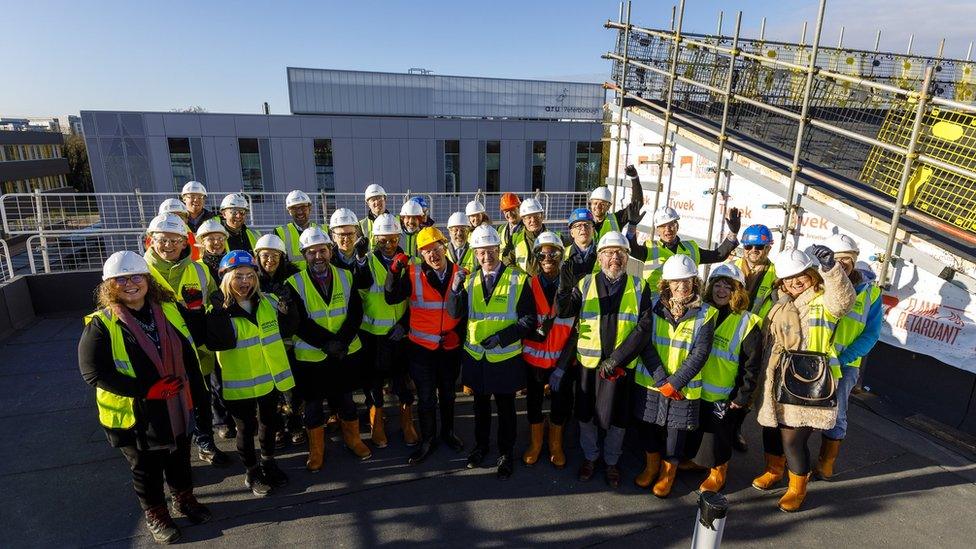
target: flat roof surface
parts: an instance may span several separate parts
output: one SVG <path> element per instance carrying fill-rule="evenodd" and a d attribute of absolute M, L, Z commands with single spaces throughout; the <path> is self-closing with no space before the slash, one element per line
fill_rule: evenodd
<path fill-rule="evenodd" d="M 496 481 L 493 469 L 465 470 L 464 457 L 442 446 L 429 461 L 415 468 L 404 464 L 409 451 L 402 444 L 394 411 L 387 422 L 391 443 L 364 463 L 356 460 L 333 434 L 327 444 L 325 469 L 316 475 L 304 471 L 305 449 L 290 446 L 280 452 L 280 464 L 291 477 L 291 484 L 268 498 L 255 498 L 242 486 L 242 467 L 235 454 L 232 466 L 219 470 L 192 458 L 197 497 L 213 510 L 214 521 L 196 527 L 179 518 L 184 543 L 232 547 L 308 544 L 333 547 L 436 546 L 689 547 L 694 526 L 700 472 L 680 473 L 671 497 L 661 500 L 631 484 L 644 461 L 631 444 L 622 460 L 623 484 L 615 492 L 605 485 L 601 471 L 588 483 L 579 483 L 574 476 L 581 459 L 574 427 L 566 437 L 569 466 L 557 471 L 544 461 L 530 469 L 518 464 L 510 482 Z M 76 347 L 82 324 L 80 315 L 41 319 L 0 343 L 0 437 L 0 477 L 4 482 L 0 503 L 5 546 L 153 546 L 131 487 L 130 473 L 119 451 L 109 446 L 97 422 L 92 389 L 82 381 L 76 365 Z M 812 482 L 803 511 L 789 516 L 775 506 L 784 489 L 762 494 L 749 485 L 762 468 L 761 444 L 753 413 L 746 422 L 750 452 L 733 456 L 726 493 L 731 504 L 725 531 L 724 547 L 971 547 L 976 531 L 972 510 L 976 505 L 976 464 L 876 412 L 870 399 L 852 406 L 850 431 L 839 458 L 837 480 Z M 474 436 L 470 397 L 459 399 L 457 431 L 470 448 Z M 523 399 L 519 399 L 519 453 L 528 439 Z M 220 440 L 222 449 L 233 452 L 233 441 Z"/>

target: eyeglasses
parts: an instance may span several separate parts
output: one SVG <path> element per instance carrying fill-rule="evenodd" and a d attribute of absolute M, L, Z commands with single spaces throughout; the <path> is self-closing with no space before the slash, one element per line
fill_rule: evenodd
<path fill-rule="evenodd" d="M 611 249 L 606 249 L 599 251 L 600 255 L 603 255 L 609 257 L 618 255 L 623 256 L 627 254 L 622 250 L 609 248 Z"/>
<path fill-rule="evenodd" d="M 560 258 L 562 254 L 558 251 L 551 251 L 547 252 L 543 251 L 539 251 L 535 253 L 536 258 L 541 261 L 542 260 L 548 259 L 552 260 Z"/>
<path fill-rule="evenodd" d="M 445 248 L 443 244 L 439 244 L 439 245 L 431 247 L 427 247 L 420 250 L 421 254 L 425 256 L 430 256 L 435 254 L 435 253 L 439 254 L 443 252 Z"/>
<path fill-rule="evenodd" d="M 145 275 L 139 274 L 135 274 L 128 276 L 119 276 L 112 279 L 116 285 L 123 287 L 127 285 L 131 282 L 132 284 L 137 285 L 141 284 L 145 279 Z"/>
<path fill-rule="evenodd" d="M 397 237 L 376 237 L 376 243 L 381 246 L 385 246 L 394 245 L 398 244 L 399 238 Z"/>
<path fill-rule="evenodd" d="M 230 215 L 235 216 L 243 216 L 246 212 L 246 210 L 239 208 L 231 208 L 223 210 L 229 212 Z"/>
<path fill-rule="evenodd" d="M 241 273 L 239 274 L 234 274 L 233 279 L 236 282 L 253 282 L 257 280 L 257 275 L 253 273 L 249 273 L 245 274 Z"/>
<path fill-rule="evenodd" d="M 187 240 L 184 238 L 167 238 L 153 237 L 153 240 L 163 246 L 178 245 L 183 243 Z"/>
<path fill-rule="evenodd" d="M 350 232 L 344 232 L 340 233 L 340 232 L 333 231 L 333 236 L 337 239 L 353 238 L 358 234 L 354 231 Z"/>
<path fill-rule="evenodd" d="M 755 250 L 762 250 L 767 248 L 769 246 L 765 245 L 743 245 L 743 248 L 748 251 Z"/>

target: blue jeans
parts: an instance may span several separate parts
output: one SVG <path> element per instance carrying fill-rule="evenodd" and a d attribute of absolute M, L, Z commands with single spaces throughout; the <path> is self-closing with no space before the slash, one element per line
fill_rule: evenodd
<path fill-rule="evenodd" d="M 824 432 L 823 436 L 836 440 L 841 440 L 845 438 L 848 425 L 847 415 L 849 398 L 852 391 L 857 382 L 859 375 L 859 367 L 841 366 L 842 377 L 838 382 L 837 393 L 838 407 L 837 411 L 838 413 L 836 422 L 834 427 Z"/>

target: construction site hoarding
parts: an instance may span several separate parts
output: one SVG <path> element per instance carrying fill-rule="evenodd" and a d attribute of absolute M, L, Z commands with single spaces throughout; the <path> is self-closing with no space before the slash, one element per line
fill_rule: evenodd
<path fill-rule="evenodd" d="M 287 68 L 291 113 L 296 114 L 326 114 L 425 117 L 509 118 L 568 120 L 601 120 L 603 116 L 604 90 L 600 84 L 417 74 L 412 74 L 297 68 Z"/>

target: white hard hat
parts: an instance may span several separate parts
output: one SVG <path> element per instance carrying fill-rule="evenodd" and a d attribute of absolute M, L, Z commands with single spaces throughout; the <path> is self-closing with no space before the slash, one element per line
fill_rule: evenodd
<path fill-rule="evenodd" d="M 673 221 L 679 220 L 680 216 L 674 208 L 665 206 L 658 209 L 654 212 L 653 220 L 655 227 L 667 224 Z"/>
<path fill-rule="evenodd" d="M 282 239 L 278 236 L 274 234 L 267 234 L 260 237 L 255 244 L 253 249 L 255 253 L 262 249 L 269 249 L 278 251 L 284 254 L 286 251 L 285 245 Z"/>
<path fill-rule="evenodd" d="M 329 227 L 334 228 L 344 226 L 354 226 L 358 224 L 358 219 L 354 212 L 347 208 L 339 208 L 333 212 L 330 218 Z"/>
<path fill-rule="evenodd" d="M 182 187 L 181 196 L 188 194 L 201 194 L 205 196 L 207 195 L 207 191 L 204 185 L 197 181 L 189 181 Z"/>
<path fill-rule="evenodd" d="M 564 251 L 564 246 L 560 237 L 551 231 L 546 231 L 537 236 L 534 242 L 533 249 L 535 252 L 544 245 L 552 245 Z"/>
<path fill-rule="evenodd" d="M 400 210 L 399 215 L 404 216 L 423 216 L 423 209 L 421 205 L 415 201 L 409 200 L 402 205 Z"/>
<path fill-rule="evenodd" d="M 461 226 L 468 227 L 468 222 L 465 215 L 461 212 L 455 212 L 450 215 L 447 225 L 448 229 L 449 228 L 457 226 Z"/>
<path fill-rule="evenodd" d="M 814 259 L 804 251 L 797 249 L 790 249 L 779 253 L 772 261 L 775 268 L 777 278 L 781 279 L 790 277 L 798 274 L 815 265 Z"/>
<path fill-rule="evenodd" d="M 219 209 L 221 210 L 233 208 L 237 208 L 249 210 L 249 204 L 247 199 L 243 194 L 233 193 L 225 196 L 222 200 Z"/>
<path fill-rule="evenodd" d="M 175 198 L 171 198 L 163 201 L 160 205 L 158 211 L 158 215 L 162 215 L 171 213 L 176 214 L 187 214 L 188 211 L 183 202 Z"/>
<path fill-rule="evenodd" d="M 629 252 L 630 246 L 629 241 L 623 233 L 616 231 L 609 231 L 601 238 L 597 246 L 597 251 L 607 248 L 616 247 L 621 248 Z"/>
<path fill-rule="evenodd" d="M 488 225 L 480 225 L 473 230 L 470 241 L 472 249 L 480 248 L 497 247 L 501 245 L 501 240 L 496 230 L 492 227 Z"/>
<path fill-rule="evenodd" d="M 599 186 L 590 193 L 589 200 L 599 200 L 607 202 L 611 202 L 612 200 L 611 193 L 608 187 L 604 186 Z"/>
<path fill-rule="evenodd" d="M 538 213 L 543 213 L 544 210 L 540 201 L 534 198 L 528 198 L 521 202 L 519 209 L 519 215 L 524 217 L 525 216 Z"/>
<path fill-rule="evenodd" d="M 188 229 L 182 218 L 174 214 L 164 214 L 154 217 L 150 222 L 146 234 L 163 233 L 169 233 L 186 236 Z"/>
<path fill-rule="evenodd" d="M 309 196 L 304 192 L 300 190 L 292 190 L 286 197 L 285 203 L 286 209 L 296 205 L 307 204 L 311 206 L 312 202 Z"/>
<path fill-rule="evenodd" d="M 715 278 L 724 277 L 730 278 L 739 282 L 744 286 L 746 284 L 744 275 L 739 267 L 732 263 L 722 263 L 714 268 L 710 273 L 708 277 L 709 281 Z"/>
<path fill-rule="evenodd" d="M 384 188 L 377 184 L 369 184 L 366 189 L 364 195 L 365 200 L 368 200 L 373 197 L 380 196 L 386 196 L 387 194 Z"/>
<path fill-rule="evenodd" d="M 384 213 L 376 217 L 373 223 L 372 232 L 373 236 L 378 236 L 401 235 L 401 228 L 399 223 L 393 215 L 388 213 Z"/>
<path fill-rule="evenodd" d="M 856 242 L 850 236 L 843 234 L 832 234 L 823 244 L 835 253 L 848 252 L 859 254 L 859 248 Z"/>
<path fill-rule="evenodd" d="M 145 259 L 140 255 L 132 251 L 125 250 L 113 253 L 106 261 L 103 266 L 103 270 L 102 281 L 121 276 L 127 276 L 137 274 L 149 274 L 149 268 Z"/>
<path fill-rule="evenodd" d="M 311 226 L 302 232 L 299 238 L 300 249 L 303 251 L 312 246 L 323 244 L 332 244 L 332 242 L 328 235 L 320 228 L 316 226 Z"/>
<path fill-rule="evenodd" d="M 210 218 L 204 221 L 198 228 L 195 234 L 197 240 L 201 240 L 203 236 L 213 233 L 222 233 L 225 237 L 229 236 L 228 232 L 218 220 Z"/>
<path fill-rule="evenodd" d="M 468 202 L 465 208 L 465 215 L 468 216 L 484 213 L 486 212 L 485 205 L 478 200 L 473 200 Z"/>
<path fill-rule="evenodd" d="M 662 268 L 661 278 L 664 280 L 680 280 L 698 276 L 697 267 L 693 259 L 689 256 L 682 254 L 676 254 L 667 259 Z"/>

